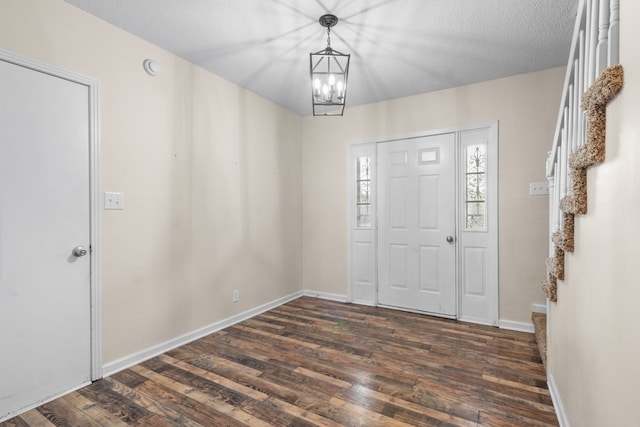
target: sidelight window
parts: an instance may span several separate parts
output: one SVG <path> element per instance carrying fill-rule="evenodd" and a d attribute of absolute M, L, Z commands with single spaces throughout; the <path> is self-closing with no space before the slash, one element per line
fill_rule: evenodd
<path fill-rule="evenodd" d="M 356 161 L 356 227 L 361 228 L 371 228 L 371 157 L 358 157 Z"/>
<path fill-rule="evenodd" d="M 486 144 L 478 144 L 466 146 L 466 169 L 465 174 L 466 184 L 465 211 L 466 217 L 465 226 L 465 230 L 470 231 L 486 231 Z"/>

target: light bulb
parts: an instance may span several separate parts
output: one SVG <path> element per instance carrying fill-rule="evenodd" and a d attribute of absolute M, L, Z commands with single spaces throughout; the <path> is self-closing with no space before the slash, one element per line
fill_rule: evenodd
<path fill-rule="evenodd" d="M 325 97 L 325 99 L 328 99 L 329 91 L 329 87 L 325 84 L 322 89 L 323 93 Z"/>
<path fill-rule="evenodd" d="M 332 74 L 330 74 L 328 80 L 329 86 L 333 88 L 335 84 L 335 76 Z"/>
<path fill-rule="evenodd" d="M 319 96 L 321 87 L 321 83 L 319 79 L 317 77 L 314 81 L 314 92 L 315 96 Z"/>
<path fill-rule="evenodd" d="M 343 82 L 342 80 L 338 80 L 337 85 L 337 89 L 338 97 L 342 97 L 343 95 L 343 86 L 344 88 Z"/>

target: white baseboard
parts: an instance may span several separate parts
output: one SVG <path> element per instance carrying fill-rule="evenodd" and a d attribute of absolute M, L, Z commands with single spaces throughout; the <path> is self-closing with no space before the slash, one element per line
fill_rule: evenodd
<path fill-rule="evenodd" d="M 309 290 L 302 291 L 304 296 L 313 297 L 344 303 L 348 302 L 348 298 L 346 295 L 334 294 L 316 291 Z"/>
<path fill-rule="evenodd" d="M 547 314 L 547 308 L 546 304 L 532 304 L 532 312 L 537 313 Z"/>
<path fill-rule="evenodd" d="M 552 373 L 548 371 L 548 385 L 550 393 L 554 406 L 560 427 L 570 427 L 570 424 L 558 389 L 556 384 Z"/>
<path fill-rule="evenodd" d="M 522 332 L 533 333 L 535 332 L 534 326 L 532 323 L 520 322 L 505 320 L 499 320 L 499 328 L 504 329 L 518 331 Z"/>
<path fill-rule="evenodd" d="M 103 365 L 103 377 L 111 375 L 147 360 L 151 358 L 220 330 L 250 318 L 305 295 L 305 291 L 299 291 L 294 293 L 230 317 L 193 331 L 160 344 Z"/>

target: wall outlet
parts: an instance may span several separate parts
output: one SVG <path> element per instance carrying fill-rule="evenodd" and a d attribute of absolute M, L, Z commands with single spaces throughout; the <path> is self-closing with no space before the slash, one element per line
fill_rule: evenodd
<path fill-rule="evenodd" d="M 233 290 L 232 297 L 232 302 L 235 303 L 239 302 L 240 295 L 239 294 L 239 290 Z"/>
<path fill-rule="evenodd" d="M 549 187 L 547 182 L 540 182 L 538 183 L 530 183 L 529 186 L 529 195 L 535 196 L 540 195 L 549 195 Z"/>
<path fill-rule="evenodd" d="M 120 192 L 104 192 L 104 210 L 124 210 L 124 194 Z"/>

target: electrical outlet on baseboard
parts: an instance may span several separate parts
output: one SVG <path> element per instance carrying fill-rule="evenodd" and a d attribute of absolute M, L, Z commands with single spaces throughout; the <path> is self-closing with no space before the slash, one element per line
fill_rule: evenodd
<path fill-rule="evenodd" d="M 239 294 L 239 290 L 233 290 L 232 297 L 232 302 L 235 303 L 239 302 L 240 295 Z"/>

